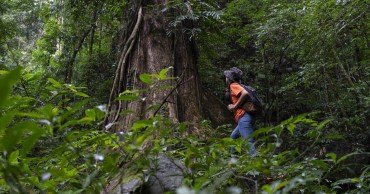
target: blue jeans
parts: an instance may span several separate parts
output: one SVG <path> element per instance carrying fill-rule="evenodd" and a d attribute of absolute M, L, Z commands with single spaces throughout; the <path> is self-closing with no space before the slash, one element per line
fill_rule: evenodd
<path fill-rule="evenodd" d="M 245 113 L 239 120 L 237 126 L 233 131 L 231 135 L 232 140 L 233 139 L 236 139 L 241 136 L 242 136 L 243 139 L 248 139 L 249 145 L 249 154 L 254 156 L 255 152 L 254 139 L 252 138 L 248 138 L 253 132 L 253 125 L 254 119 L 249 113 Z"/>

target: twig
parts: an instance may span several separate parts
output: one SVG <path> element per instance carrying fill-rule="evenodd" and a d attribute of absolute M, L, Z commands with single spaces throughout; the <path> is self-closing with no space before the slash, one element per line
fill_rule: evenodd
<path fill-rule="evenodd" d="M 164 99 L 164 101 L 163 99 L 160 105 L 155 112 L 154 111 L 153 117 L 156 116 L 156 115 L 162 107 L 167 101 L 167 100 L 172 94 L 172 93 L 182 85 L 189 81 L 193 78 L 193 76 L 188 79 L 182 82 L 181 81 L 177 83 L 177 84 Z"/>
<path fill-rule="evenodd" d="M 311 147 L 309 147 L 304 151 L 297 157 L 293 160 L 289 163 L 291 164 L 294 163 L 307 152 L 308 152 L 308 150 L 312 149 L 316 144 L 320 136 L 320 133 L 316 138 L 314 142 L 309 146 Z"/>

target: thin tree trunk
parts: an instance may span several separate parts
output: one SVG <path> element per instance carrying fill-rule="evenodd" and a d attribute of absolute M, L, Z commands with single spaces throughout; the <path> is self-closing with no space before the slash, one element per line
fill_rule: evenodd
<path fill-rule="evenodd" d="M 93 23 L 91 27 L 90 40 L 89 56 L 89 60 L 91 64 L 92 59 L 93 51 L 94 40 L 95 32 L 97 25 L 96 26 L 97 17 L 97 13 L 98 11 L 96 7 L 94 13 L 93 11 L 93 15 L 92 17 L 94 22 Z"/>
<path fill-rule="evenodd" d="M 81 49 L 85 40 L 90 33 L 91 31 L 91 40 L 92 42 L 90 42 L 90 54 L 92 52 L 92 48 L 93 40 L 94 32 L 96 27 L 97 15 L 97 9 L 95 9 L 92 15 L 92 20 L 91 25 L 82 35 L 74 49 L 72 55 L 67 62 L 66 67 L 65 83 L 70 83 L 72 82 L 73 70 L 74 65 L 77 55 Z"/>
<path fill-rule="evenodd" d="M 71 83 L 73 74 L 73 69 L 74 63 L 78 53 L 80 50 L 86 37 L 87 37 L 91 30 L 91 28 L 88 29 L 90 30 L 88 30 L 84 33 L 74 49 L 72 55 L 68 61 L 67 60 L 66 70 L 65 83 Z"/>

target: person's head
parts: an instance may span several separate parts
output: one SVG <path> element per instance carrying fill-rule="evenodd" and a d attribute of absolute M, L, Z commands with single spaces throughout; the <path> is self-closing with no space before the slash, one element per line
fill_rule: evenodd
<path fill-rule="evenodd" d="M 233 67 L 229 70 L 224 71 L 224 75 L 226 80 L 226 83 L 229 84 L 236 82 L 238 82 L 238 84 L 241 80 L 243 73 L 241 70 L 236 67 Z"/>

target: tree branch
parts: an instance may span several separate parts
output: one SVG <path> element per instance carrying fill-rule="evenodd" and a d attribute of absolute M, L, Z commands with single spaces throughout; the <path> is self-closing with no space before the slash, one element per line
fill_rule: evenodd
<path fill-rule="evenodd" d="M 167 100 L 172 94 L 172 93 L 182 85 L 186 83 L 192 79 L 193 79 L 193 76 L 188 79 L 182 82 L 181 81 L 176 84 L 176 85 L 170 92 L 162 101 L 160 105 L 154 113 L 153 116 L 157 116 L 156 115 L 162 107 L 167 101 Z"/>

